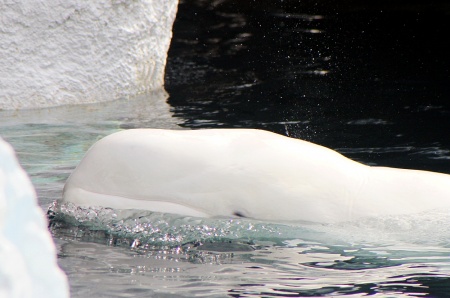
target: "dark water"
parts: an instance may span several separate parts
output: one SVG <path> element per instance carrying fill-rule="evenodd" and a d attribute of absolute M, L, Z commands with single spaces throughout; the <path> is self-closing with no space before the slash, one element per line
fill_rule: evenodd
<path fill-rule="evenodd" d="M 190 128 L 229 127 L 261 128 L 304 139 L 336 149 L 347 156 L 368 164 L 429 170 L 450 173 L 450 47 L 448 40 L 450 33 L 450 3 L 442 1 L 187 1 L 180 2 L 166 73 L 166 88 L 170 95 L 168 102 L 174 115 L 182 121 L 182 126 Z M 448 297 L 450 292 L 449 275 L 424 274 L 395 272 L 391 276 L 401 277 L 401 283 L 397 281 L 380 286 L 379 281 L 354 283 L 348 288 L 336 288 L 332 281 L 309 291 L 299 286 L 281 293 L 255 292 L 255 295 L 291 297 L 366 295 L 398 297 L 411 296 Z M 322 266 L 354 273 L 363 270 L 364 264 L 370 264 L 382 271 L 382 262 L 356 257 L 350 260 Z M 314 278 L 314 274 L 308 277 L 297 271 L 298 278 Z M 420 289 L 411 285 L 412 279 L 422 285 Z M 235 297 L 246 296 L 245 291 L 233 293 Z M 319 263 L 308 263 L 317 268 Z"/>
<path fill-rule="evenodd" d="M 444 1 L 365 1 L 279 1 L 181 1 L 177 18 L 166 71 L 166 88 L 170 95 L 169 102 L 175 115 L 183 121 L 183 126 L 193 128 L 218 127 L 243 127 L 262 128 L 315 142 L 338 150 L 350 157 L 372 164 L 432 170 L 450 173 L 450 46 L 447 40 L 450 35 L 450 5 Z"/>

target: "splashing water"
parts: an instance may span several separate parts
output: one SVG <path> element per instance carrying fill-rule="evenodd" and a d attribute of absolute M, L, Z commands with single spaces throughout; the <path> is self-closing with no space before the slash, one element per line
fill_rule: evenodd
<path fill-rule="evenodd" d="M 428 283 L 440 282 L 444 285 L 448 283 L 450 271 L 449 211 L 429 212 L 412 216 L 393 216 L 381 218 L 368 218 L 357 221 L 337 224 L 289 223 L 270 223 L 238 218 L 198 218 L 136 210 L 120 210 L 98 207 L 80 207 L 73 204 L 56 201 L 48 208 L 53 236 L 65 241 L 78 240 L 62 246 L 61 258 L 72 258 L 80 254 L 81 250 L 98 263 L 98 256 L 103 255 L 109 263 L 108 274 L 138 278 L 140 287 L 134 288 L 152 292 L 210 296 L 215 292 L 220 297 L 228 293 L 232 296 L 265 296 L 269 297 L 314 296 L 330 295 L 340 297 L 370 293 L 375 296 L 394 295 L 399 298 L 430 293 Z M 90 268 L 89 276 L 97 274 L 99 264 L 92 269 L 84 263 L 82 269 Z M 125 293 L 124 284 L 120 282 L 111 286 Z M 105 284 L 98 293 L 109 294 Z M 83 285 L 88 283 L 75 279 Z M 87 294 L 81 291 L 78 295 Z"/>
<path fill-rule="evenodd" d="M 77 237 L 82 237 L 86 234 L 92 235 L 101 231 L 105 236 L 133 241 L 137 241 L 142 245 L 148 245 L 177 246 L 192 242 L 211 242 L 229 240 L 239 240 L 249 242 L 256 240 L 265 240 L 269 239 L 277 243 L 294 239 L 302 239 L 306 241 L 315 241 L 332 245 L 338 244 L 349 245 L 391 245 L 395 243 L 406 243 L 413 245 L 438 246 L 444 248 L 450 248 L 450 210 L 429 211 L 411 215 L 392 215 L 380 217 L 370 217 L 352 221 L 333 224 L 327 224 L 300 222 L 273 223 L 241 218 L 200 218 L 154 212 L 142 210 L 124 210 L 100 207 L 81 207 L 69 202 L 61 202 L 57 200 L 49 208 L 48 213 L 55 232 L 59 229 L 77 227 Z"/>

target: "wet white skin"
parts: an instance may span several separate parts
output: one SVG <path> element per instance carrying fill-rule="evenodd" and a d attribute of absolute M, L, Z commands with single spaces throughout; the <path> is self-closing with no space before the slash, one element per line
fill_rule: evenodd
<path fill-rule="evenodd" d="M 332 150 L 312 143 L 261 130 L 245 129 L 177 130 L 135 129 L 112 134 L 97 142 L 87 153 L 65 185 L 63 200 L 86 206 L 91 205 L 125 209 L 145 209 L 153 211 L 203 217 L 226 216 L 241 216 L 270 221 L 305 221 L 331 223 L 346 221 L 368 216 L 408 214 L 439 208 L 450 208 L 450 175 L 432 172 L 381 167 L 370 167 L 351 160 Z"/>

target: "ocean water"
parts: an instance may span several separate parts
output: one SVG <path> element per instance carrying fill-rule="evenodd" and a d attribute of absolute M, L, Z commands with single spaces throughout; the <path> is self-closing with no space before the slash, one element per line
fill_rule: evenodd
<path fill-rule="evenodd" d="M 305 223 L 269 223 L 252 220 L 223 218 L 203 219 L 139 211 L 128 211 L 98 208 L 82 208 L 58 202 L 65 181 L 86 151 L 96 140 L 115 131 L 138 127 L 189 129 L 232 127 L 261 128 L 324 145 L 365 164 L 430 170 L 450 174 L 450 68 L 446 38 L 449 34 L 450 10 L 446 1 L 378 3 L 364 3 L 360 1 L 263 1 L 257 4 L 250 1 L 180 1 L 166 72 L 166 90 L 132 99 L 117 100 L 112 103 L 15 112 L 0 111 L 0 134 L 15 147 L 22 165 L 30 175 L 43 209 L 49 209 L 50 229 L 57 245 L 59 264 L 68 275 L 73 297 L 450 297 L 450 211 L 442 210 L 407 216 L 388 216 L 332 225 Z"/>

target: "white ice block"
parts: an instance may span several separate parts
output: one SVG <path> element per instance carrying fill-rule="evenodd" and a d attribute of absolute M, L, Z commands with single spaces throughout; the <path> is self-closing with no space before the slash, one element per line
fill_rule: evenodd
<path fill-rule="evenodd" d="M 21 109 L 107 101 L 130 96 L 162 88 L 167 54 L 172 34 L 172 27 L 178 4 L 178 0 L 103 0 L 99 1 L 79 0 L 11 0 L 0 2 L 0 109 Z"/>
<path fill-rule="evenodd" d="M 0 297 L 19 298 L 35 297 L 58 298 L 69 297 L 69 289 L 66 276 L 57 265 L 55 245 L 47 228 L 47 222 L 44 214 L 38 205 L 34 189 L 27 175 L 20 166 L 16 158 L 12 147 L 0 138 Z"/>

